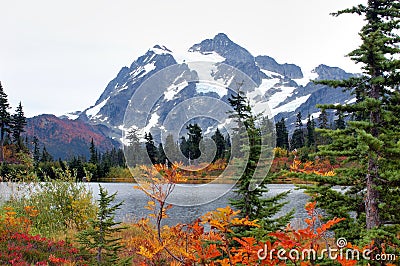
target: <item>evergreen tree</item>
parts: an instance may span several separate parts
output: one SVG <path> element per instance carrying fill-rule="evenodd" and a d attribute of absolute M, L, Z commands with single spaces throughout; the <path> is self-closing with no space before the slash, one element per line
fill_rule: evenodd
<path fill-rule="evenodd" d="M 13 139 L 17 146 L 19 150 L 23 148 L 23 140 L 20 135 L 24 132 L 24 127 L 25 127 L 27 123 L 24 114 L 21 101 L 16 109 L 15 114 L 11 117 L 12 133 Z"/>
<path fill-rule="evenodd" d="M 276 128 L 276 146 L 287 150 L 289 149 L 289 142 L 288 133 L 284 118 L 281 118 L 281 120 L 275 124 Z"/>
<path fill-rule="evenodd" d="M 117 152 L 118 164 L 118 166 L 122 167 L 126 167 L 126 165 L 125 156 L 123 151 L 120 147 Z"/>
<path fill-rule="evenodd" d="M 225 148 L 226 143 L 224 137 L 220 132 L 218 128 L 217 128 L 214 134 L 211 138 L 214 142 L 216 146 L 216 152 L 215 157 L 213 161 L 214 163 L 217 159 L 221 159 L 225 158 L 225 152 L 226 146 Z"/>
<path fill-rule="evenodd" d="M 93 138 L 92 137 L 89 149 L 90 154 L 89 163 L 95 164 L 95 166 L 98 162 L 98 155 L 97 150 L 95 146 Z"/>
<path fill-rule="evenodd" d="M 39 141 L 37 137 L 35 135 L 33 138 L 33 146 L 34 144 L 33 151 L 33 159 L 36 166 L 37 166 L 38 162 L 39 163 L 41 155 L 40 154 Z"/>
<path fill-rule="evenodd" d="M 183 135 L 181 138 L 180 144 L 179 146 L 182 153 L 187 160 L 188 158 L 190 163 L 190 159 L 189 155 L 190 155 L 189 145 L 185 137 Z"/>
<path fill-rule="evenodd" d="M 82 178 L 86 176 L 83 163 L 83 158 L 79 157 L 73 157 L 72 160 L 68 162 L 69 169 L 71 169 L 78 180 L 82 180 Z"/>
<path fill-rule="evenodd" d="M 321 112 L 318 118 L 318 128 L 322 129 L 326 129 L 330 128 L 330 125 L 328 124 L 329 120 L 328 114 L 326 110 L 327 109 L 322 108 L 321 111 Z M 315 133 L 316 144 L 319 145 L 325 145 L 329 143 L 330 142 L 330 138 L 326 136 L 322 135 L 320 131 L 316 130 Z"/>
<path fill-rule="evenodd" d="M 268 117 L 261 117 L 260 116 L 258 124 L 259 123 L 260 134 L 263 139 L 262 143 L 269 148 L 275 148 L 276 146 L 276 134 L 275 127 L 273 119 L 271 119 L 267 116 Z"/>
<path fill-rule="evenodd" d="M 187 143 L 189 151 L 188 157 L 191 160 L 199 158 L 201 155 L 200 146 L 200 142 L 202 139 L 202 131 L 200 127 L 199 127 L 197 123 L 193 124 L 189 124 L 186 129 L 188 130 L 188 134 L 187 132 L 188 138 Z"/>
<path fill-rule="evenodd" d="M 4 162 L 4 151 L 3 147 L 6 134 L 7 132 L 8 134 L 11 121 L 11 116 L 9 112 L 10 106 L 8 102 L 7 95 L 4 91 L 1 82 L 0 83 L 0 150 L 0 162 Z"/>
<path fill-rule="evenodd" d="M 167 157 L 165 153 L 164 148 L 162 143 L 159 143 L 157 150 L 158 164 L 168 164 Z"/>
<path fill-rule="evenodd" d="M 133 128 L 132 127 L 127 134 L 126 138 L 128 141 L 128 145 L 123 147 L 126 149 L 125 155 L 126 154 L 127 165 L 130 167 L 134 167 L 136 166 L 144 163 L 145 153 L 144 155 L 145 152 L 143 148 L 140 143 L 140 139 L 139 134 L 137 129 Z"/>
<path fill-rule="evenodd" d="M 307 130 L 307 146 L 309 147 L 313 147 L 315 144 L 315 123 L 314 119 L 309 116 L 311 115 L 308 115 L 308 118 L 306 126 Z"/>
<path fill-rule="evenodd" d="M 114 235 L 127 228 L 120 226 L 121 222 L 115 222 L 115 212 L 119 209 L 123 202 L 111 206 L 111 204 L 115 199 L 116 193 L 109 195 L 107 191 L 103 187 L 99 185 L 99 208 L 96 220 L 90 220 L 90 226 L 89 228 L 78 233 L 78 242 L 81 246 L 81 253 L 84 257 L 89 259 L 91 263 L 90 265 L 131 265 L 130 259 L 120 260 L 117 253 L 124 247 L 121 243 L 122 238 L 115 237 Z M 91 253 L 95 250 L 95 254 Z"/>
<path fill-rule="evenodd" d="M 47 151 L 46 146 L 43 146 L 41 158 L 40 156 L 40 162 L 52 162 L 53 160 L 53 158 L 49 152 Z"/>
<path fill-rule="evenodd" d="M 319 128 L 323 129 L 327 129 L 328 127 L 328 115 L 326 109 L 323 108 L 321 111 L 321 113 L 318 118 L 319 124 Z"/>
<path fill-rule="evenodd" d="M 335 129 L 339 129 L 342 130 L 346 128 L 346 124 L 344 120 L 344 116 L 342 111 L 341 110 L 337 110 L 336 115 L 337 115 L 337 119 L 334 121 L 335 127 Z"/>
<path fill-rule="evenodd" d="M 179 150 L 180 148 L 176 142 L 175 142 L 172 134 L 168 134 L 165 140 L 164 153 L 165 153 L 167 158 L 168 158 L 168 163 L 170 164 L 174 162 L 178 162 L 182 160 L 181 159 L 179 155 L 180 154 Z M 182 147 L 181 149 L 182 153 L 183 153 Z"/>
<path fill-rule="evenodd" d="M 249 157 L 247 161 L 240 160 L 239 164 L 244 164 L 244 170 L 239 178 L 234 190 L 236 197 L 230 200 L 233 206 L 241 211 L 239 215 L 242 217 L 249 217 L 249 220 L 258 219 L 261 227 L 254 230 L 248 228 L 238 229 L 237 234 L 241 236 L 254 236 L 258 239 L 267 239 L 267 233 L 287 224 L 292 214 L 293 213 L 289 213 L 283 217 L 273 219 L 271 218 L 286 204 L 281 201 L 288 193 L 283 193 L 267 199 L 264 195 L 267 191 L 266 185 L 269 180 L 266 176 L 261 184 L 255 187 L 252 186 L 253 179 L 261 153 L 262 137 L 260 128 L 256 128 L 256 116 L 251 113 L 251 108 L 239 87 L 236 95 L 231 96 L 228 100 L 236 113 L 231 113 L 231 117 L 234 117 L 238 123 L 238 128 L 236 128 L 236 133 L 241 139 L 244 132 L 247 136 L 249 145 L 245 145 L 241 148 L 248 152 Z"/>
<path fill-rule="evenodd" d="M 291 150 L 298 149 L 304 147 L 305 143 L 304 134 L 303 130 L 302 117 L 301 112 L 298 112 L 296 116 L 296 128 L 293 133 L 290 144 L 290 148 Z"/>
<path fill-rule="evenodd" d="M 149 131 L 149 133 L 145 133 L 145 138 L 146 142 L 145 147 L 146 145 L 147 155 L 148 155 L 150 159 L 152 164 L 156 164 L 158 160 L 157 155 L 157 149 L 154 143 L 154 140 L 152 135 Z"/>
<path fill-rule="evenodd" d="M 400 40 L 398 34 L 400 27 L 400 4 L 398 0 L 369 0 L 367 5 L 359 5 L 339 12 L 334 15 L 339 15 L 347 13 L 365 16 L 365 24 L 359 34 L 362 40 L 361 45 L 349 54 L 352 60 L 362 65 L 362 74 L 345 80 L 318 81 L 318 83 L 350 90 L 358 100 L 353 104 L 317 106 L 324 109 L 334 109 L 357 119 L 353 121 L 349 121 L 346 128 L 334 130 L 322 130 L 333 140 L 330 144 L 320 147 L 320 156 L 346 156 L 348 161 L 353 163 L 338 172 L 338 177 L 327 178 L 314 178 L 319 182 L 319 186 L 314 187 L 312 193 L 316 193 L 317 198 L 328 215 L 327 219 L 337 216 L 347 218 L 345 222 L 338 225 L 336 229 L 337 235 L 344 236 L 349 240 L 358 241 L 362 244 L 368 243 L 374 238 L 375 247 L 379 249 L 383 240 L 400 245 L 397 236 L 400 229 L 400 213 L 398 209 L 400 201 L 400 141 L 400 94 L 399 90 L 400 80 L 399 68 Z M 343 194 L 330 189 L 333 185 L 347 185 L 350 189 Z M 351 212 L 355 214 L 355 218 L 349 216 Z"/>

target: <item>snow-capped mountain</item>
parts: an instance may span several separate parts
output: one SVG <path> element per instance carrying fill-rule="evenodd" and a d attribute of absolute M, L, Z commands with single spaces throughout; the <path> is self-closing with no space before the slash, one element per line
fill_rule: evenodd
<path fill-rule="evenodd" d="M 286 63 L 280 64 L 274 59 L 266 55 L 254 56 L 244 48 L 233 42 L 225 34 L 221 33 L 210 39 L 206 39 L 184 51 L 172 51 L 164 46 L 157 45 L 150 49 L 142 56 L 138 58 L 128 67 L 123 67 L 116 76 L 107 86 L 94 105 L 81 112 L 74 113 L 77 119 L 94 124 L 101 124 L 106 126 L 113 132 L 110 137 L 121 139 L 121 130 L 125 127 L 124 122 L 125 111 L 131 103 L 131 98 L 143 84 L 147 80 L 161 70 L 170 69 L 157 86 L 163 87 L 164 91 L 149 110 L 149 115 L 137 110 L 137 117 L 145 116 L 146 121 L 137 127 L 151 131 L 159 131 L 168 115 L 174 107 L 188 99 L 192 99 L 198 96 L 206 96 L 226 102 L 229 96 L 229 91 L 223 87 L 211 88 L 199 82 L 192 82 L 202 80 L 200 70 L 193 68 L 192 62 L 198 61 L 209 62 L 212 66 L 207 78 L 211 79 L 229 88 L 234 88 L 240 78 L 236 72 L 232 72 L 232 68 L 238 69 L 253 81 L 245 85 L 244 90 L 252 105 L 256 107 L 258 104 L 267 103 L 276 121 L 282 117 L 286 118 L 288 127 L 292 130 L 296 112 L 300 111 L 305 119 L 308 114 L 312 115 L 317 118 L 319 110 L 314 105 L 328 103 L 343 103 L 352 101 L 350 93 L 311 83 L 309 79 L 340 79 L 347 78 L 353 75 L 335 67 L 330 67 L 321 64 L 309 73 L 304 73 L 298 65 Z M 210 122 L 202 121 L 203 131 L 213 126 Z M 149 90 L 148 94 L 155 93 Z"/>

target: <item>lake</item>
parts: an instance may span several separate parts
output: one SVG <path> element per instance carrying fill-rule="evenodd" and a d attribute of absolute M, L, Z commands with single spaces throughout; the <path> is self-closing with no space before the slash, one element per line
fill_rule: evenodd
<path fill-rule="evenodd" d="M 229 204 L 229 198 L 233 197 L 232 185 L 228 184 L 186 185 L 177 184 L 169 202 L 174 206 L 168 211 L 169 217 L 164 222 L 170 225 L 178 223 L 189 223 L 208 212 Z M 118 212 L 116 216 L 117 220 L 126 220 L 135 219 L 146 216 L 149 212 L 145 207 L 149 199 L 144 192 L 133 188 L 136 184 L 128 183 L 100 183 L 100 185 L 107 189 L 111 193 L 117 192 L 116 202 L 124 201 L 124 204 Z M 296 186 L 289 184 L 270 184 L 268 187 L 269 191 L 265 196 L 275 195 L 290 190 L 287 200 L 289 203 L 285 205 L 280 214 L 286 213 L 293 209 L 295 210 L 294 225 L 307 216 L 304 206 L 309 198 L 302 190 L 296 190 Z M 92 189 L 94 194 L 98 195 L 98 183 L 90 183 L 88 184 Z"/>
<path fill-rule="evenodd" d="M 168 212 L 169 218 L 165 219 L 164 223 L 171 225 L 178 223 L 189 223 L 205 214 L 206 212 L 214 210 L 217 208 L 224 207 L 229 204 L 229 198 L 233 198 L 232 184 L 214 184 L 210 183 L 201 185 L 177 184 L 174 191 L 169 199 L 169 203 L 175 205 Z M 116 203 L 123 201 L 124 203 L 116 214 L 116 220 L 121 221 L 130 221 L 139 219 L 145 216 L 151 212 L 144 208 L 149 200 L 148 196 L 140 190 L 133 188 L 138 184 L 130 183 L 85 183 L 93 192 L 94 196 L 98 199 L 99 184 L 106 189 L 110 194 L 117 192 Z M 304 209 L 305 204 L 309 198 L 302 190 L 296 190 L 296 186 L 289 184 L 268 184 L 269 191 L 265 196 L 275 195 L 287 191 L 291 191 L 287 198 L 288 204 L 285 205 L 280 214 L 286 213 L 293 209 L 296 211 L 292 222 L 293 226 L 300 226 L 301 220 L 308 216 Z M 12 189 L 13 185 L 5 183 L 0 183 L 0 194 L 3 199 L 8 198 Z"/>

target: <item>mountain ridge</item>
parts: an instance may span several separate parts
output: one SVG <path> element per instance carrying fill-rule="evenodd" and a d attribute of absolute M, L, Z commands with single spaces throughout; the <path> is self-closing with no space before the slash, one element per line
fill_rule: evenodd
<path fill-rule="evenodd" d="M 294 129 L 295 114 L 301 111 L 304 119 L 308 114 L 317 116 L 319 110 L 315 107 L 316 103 L 324 104 L 328 103 L 344 103 L 352 101 L 350 93 L 311 83 L 309 79 L 345 79 L 354 75 L 336 67 L 330 67 L 321 63 L 310 73 L 304 73 L 300 66 L 292 63 L 279 63 L 273 58 L 267 55 L 261 55 L 253 56 L 248 50 L 232 41 L 225 33 L 219 33 L 211 39 L 207 39 L 193 45 L 181 54 L 172 51 L 161 45 L 155 45 L 144 54 L 132 62 L 130 66 L 123 66 L 114 78 L 109 82 L 93 106 L 68 115 L 72 118 L 93 126 L 101 126 L 104 130 L 104 138 L 120 141 L 124 127 L 124 115 L 133 95 L 151 77 L 165 69 L 174 69 L 164 81 L 165 90 L 153 107 L 151 114 L 147 114 L 148 120 L 145 129 L 150 131 L 159 137 L 162 124 L 171 110 L 185 100 L 204 95 L 212 97 L 226 103 L 229 95 L 228 91 L 211 89 L 193 81 L 199 78 L 200 73 L 193 68 L 192 61 L 210 62 L 213 69 L 208 76 L 227 87 L 233 88 L 237 75 L 231 71 L 232 67 L 239 70 L 248 76 L 253 82 L 244 89 L 251 104 L 256 107 L 267 103 L 276 121 L 285 118 L 290 132 Z M 210 123 L 204 121 L 204 131 L 209 131 Z M 183 125 L 171 125 L 171 127 L 177 126 L 181 127 Z"/>

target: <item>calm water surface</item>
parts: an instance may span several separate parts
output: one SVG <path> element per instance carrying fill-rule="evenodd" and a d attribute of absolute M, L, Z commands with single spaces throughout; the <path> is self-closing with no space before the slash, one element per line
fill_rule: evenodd
<path fill-rule="evenodd" d="M 182 185 L 178 184 L 170 198 L 170 202 L 175 206 L 168 211 L 169 217 L 164 222 L 171 225 L 178 223 L 189 223 L 208 212 L 229 204 L 229 199 L 233 197 L 232 185 L 226 184 L 189 185 Z M 116 220 L 121 221 L 127 221 L 136 220 L 146 216 L 151 212 L 144 208 L 149 200 L 145 193 L 133 187 L 137 184 L 129 183 L 86 183 L 91 189 L 95 197 L 98 198 L 99 184 L 106 189 L 110 194 L 117 192 L 116 203 L 121 201 L 125 202 L 116 213 Z M 291 191 L 286 199 L 287 203 L 279 214 L 284 214 L 293 209 L 295 210 L 295 216 L 292 222 L 295 226 L 303 218 L 308 217 L 303 207 L 309 198 L 302 190 L 296 190 L 295 185 L 285 184 L 272 184 L 268 186 L 269 192 L 265 195 L 266 197 L 278 194 L 287 191 Z M 15 185 L 4 183 L 0 183 L 0 196 L 2 200 L 8 199 L 13 190 L 16 191 Z"/>
<path fill-rule="evenodd" d="M 229 199 L 235 196 L 230 185 L 224 184 L 209 184 L 203 188 L 198 185 L 189 185 L 177 185 L 171 197 L 171 201 L 175 206 L 168 211 L 169 217 L 165 222 L 168 224 L 185 223 L 189 223 L 208 212 L 225 206 L 229 204 Z M 124 201 L 124 204 L 117 214 L 117 220 L 124 220 L 137 219 L 145 216 L 150 212 L 144 208 L 149 199 L 142 191 L 133 188 L 135 184 L 129 183 L 100 183 L 100 185 L 107 189 L 111 193 L 117 192 L 116 202 Z M 303 218 L 308 217 L 303 207 L 309 198 L 302 190 L 296 190 L 295 185 L 285 184 L 273 184 L 268 185 L 269 191 L 265 196 L 272 196 L 290 190 L 290 193 L 287 198 L 288 204 L 286 204 L 280 213 L 281 215 L 286 213 L 293 209 L 295 210 L 295 214 L 294 223 Z M 88 185 L 92 188 L 94 195 L 98 194 L 98 183 L 90 183 Z"/>

